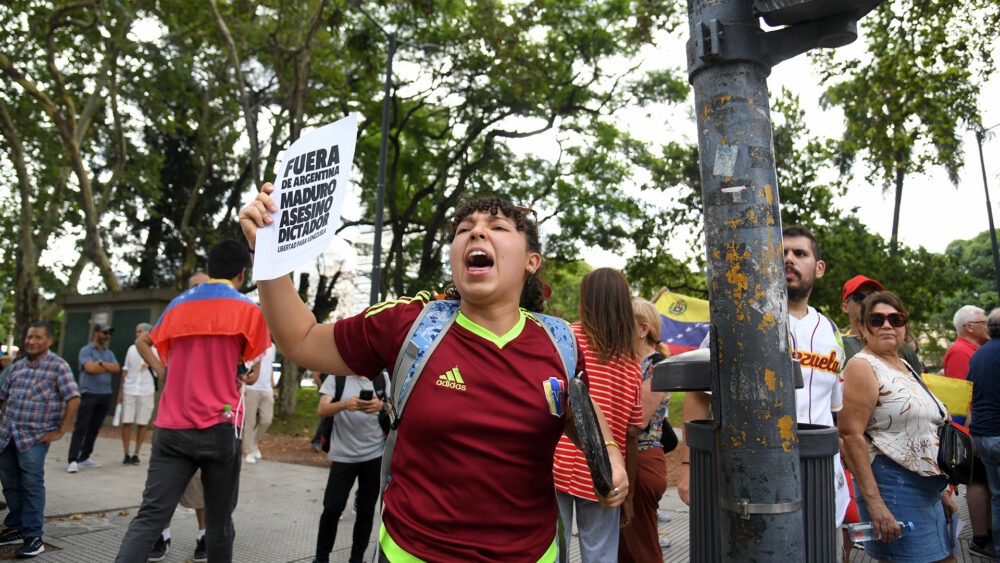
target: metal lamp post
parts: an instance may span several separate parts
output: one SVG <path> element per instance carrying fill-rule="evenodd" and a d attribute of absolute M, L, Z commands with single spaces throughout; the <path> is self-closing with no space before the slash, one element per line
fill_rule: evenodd
<path fill-rule="evenodd" d="M 983 128 L 981 123 L 975 132 L 978 148 L 985 194 L 990 236 L 991 240 L 996 289 L 1000 297 L 1000 252 L 998 252 L 998 245 L 988 188 L 987 174 L 986 173 L 982 147 L 986 132 L 1000 126 L 1000 124 L 987 128 Z"/>
<path fill-rule="evenodd" d="M 766 78 L 775 64 L 814 48 L 843 46 L 857 38 L 857 20 L 879 4 L 881 0 L 688 0 L 690 38 L 687 45 L 688 74 L 695 96 L 707 254 L 707 271 L 711 317 L 710 350 L 706 372 L 711 380 L 715 455 L 710 478 L 715 530 L 706 542 L 710 549 L 692 552 L 692 561 L 811 561 L 827 563 L 835 560 L 833 523 L 816 532 L 824 541 L 807 537 L 800 466 L 800 439 L 797 425 L 783 264 L 780 207 Z M 761 17 L 772 26 L 785 26 L 766 33 L 758 25 Z M 700 486 L 692 469 L 692 492 Z"/>
<path fill-rule="evenodd" d="M 391 86 L 392 64 L 396 46 L 396 36 L 389 32 L 386 62 L 386 72 L 382 113 L 381 131 L 377 183 L 376 207 L 374 227 L 373 258 L 371 280 L 370 305 L 377 303 L 379 299 L 381 280 L 381 245 L 385 192 L 385 181 L 387 161 L 387 139 L 389 127 L 391 96 L 390 90 Z"/>
<path fill-rule="evenodd" d="M 422 43 L 415 43 L 398 39 L 395 33 L 387 31 L 384 26 L 373 17 L 357 3 L 353 3 L 362 13 L 368 19 L 387 37 L 388 42 L 386 58 L 386 70 L 384 86 L 378 172 L 377 181 L 376 206 L 374 224 L 373 256 L 370 297 L 370 305 L 377 303 L 380 297 L 381 275 L 381 244 L 386 186 L 387 146 L 389 127 L 391 99 L 392 64 L 397 45 L 401 44 L 419 48 L 433 48 L 437 45 Z"/>

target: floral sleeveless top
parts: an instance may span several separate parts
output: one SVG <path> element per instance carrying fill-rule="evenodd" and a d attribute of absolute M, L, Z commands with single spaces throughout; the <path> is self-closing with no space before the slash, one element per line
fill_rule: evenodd
<path fill-rule="evenodd" d="M 667 418 L 670 398 L 670 394 L 668 391 L 652 416 L 647 427 L 641 430 L 638 436 L 638 450 L 643 451 L 652 447 L 662 447 L 661 438 L 663 432 L 662 427 L 664 422 Z M 653 375 L 653 364 L 663 359 L 663 356 L 658 353 L 654 353 L 642 360 L 641 364 L 642 376 L 643 383 Z"/>
<path fill-rule="evenodd" d="M 947 422 L 947 409 L 917 381 L 914 374 L 897 370 L 878 358 L 866 352 L 860 352 L 853 357 L 865 359 L 874 370 L 877 379 L 879 395 L 866 429 L 865 435 L 867 440 L 870 460 L 874 460 L 876 455 L 883 454 L 902 466 L 922 476 L 931 476 L 943 474 L 936 462 L 939 448 L 938 428 Z"/>

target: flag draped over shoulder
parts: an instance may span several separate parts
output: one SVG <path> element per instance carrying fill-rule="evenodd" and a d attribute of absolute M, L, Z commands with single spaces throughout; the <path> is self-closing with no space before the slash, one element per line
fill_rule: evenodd
<path fill-rule="evenodd" d="M 709 301 L 690 297 L 669 291 L 665 291 L 656 299 L 655 304 L 660 313 L 661 321 L 660 339 L 669 346 L 672 355 L 696 349 L 709 332 Z"/>
<path fill-rule="evenodd" d="M 173 339 L 188 336 L 211 335 L 243 336 L 246 341 L 243 351 L 243 360 L 247 366 L 258 360 L 271 344 L 269 331 L 258 306 L 225 281 L 213 280 L 190 289 L 171 301 L 149 334 L 163 362 L 169 362 L 169 349 Z"/>

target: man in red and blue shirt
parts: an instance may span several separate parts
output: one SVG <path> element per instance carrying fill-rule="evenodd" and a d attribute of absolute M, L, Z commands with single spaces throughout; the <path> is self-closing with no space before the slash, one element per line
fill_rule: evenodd
<path fill-rule="evenodd" d="M 235 367 L 241 361 L 249 366 L 259 360 L 270 345 L 270 336 L 259 307 L 236 289 L 242 285 L 249 256 L 247 248 L 233 239 L 224 239 L 210 250 L 208 260 L 209 281 L 190 289 L 171 301 L 152 330 L 135 342 L 140 355 L 162 379 L 166 374 L 161 358 L 169 364 L 169 371 L 159 403 L 148 473 L 142 504 L 136 517 L 130 524 L 116 560 L 120 562 L 144 562 L 162 532 L 196 469 L 201 469 L 206 515 L 205 541 L 208 560 L 215 562 L 231 562 L 234 533 L 232 513 L 236 506 L 241 463 L 241 441 L 239 437 L 241 393 Z M 252 385 L 257 379 L 252 369 L 241 378 Z M 151 352 L 155 344 L 159 358 Z"/>
<path fill-rule="evenodd" d="M 23 546 L 16 553 L 19 558 L 32 557 L 43 552 L 42 533 L 44 518 L 45 491 L 44 484 L 44 462 L 50 444 L 71 430 L 80 401 L 80 393 L 67 362 L 49 350 L 53 340 L 52 326 L 45 322 L 36 322 L 29 326 L 25 341 L 28 356 L 12 364 L 11 370 L 0 386 L 0 399 L 6 402 L 0 425 L 0 479 L 10 510 L 4 521 L 6 529 L 0 532 L 0 546 L 23 541 Z"/>

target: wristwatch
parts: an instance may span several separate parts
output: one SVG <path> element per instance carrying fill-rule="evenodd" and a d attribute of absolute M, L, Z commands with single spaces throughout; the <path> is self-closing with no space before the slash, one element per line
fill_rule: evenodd
<path fill-rule="evenodd" d="M 389 409 L 389 405 L 388 401 L 383 400 L 382 405 L 379 412 L 381 414 L 385 414 Z"/>

